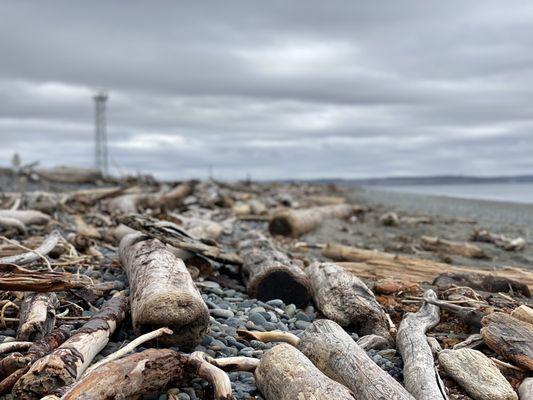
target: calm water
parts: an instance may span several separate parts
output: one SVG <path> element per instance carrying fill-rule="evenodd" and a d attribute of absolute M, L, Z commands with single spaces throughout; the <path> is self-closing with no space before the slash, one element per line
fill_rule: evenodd
<path fill-rule="evenodd" d="M 409 185 L 387 186 L 379 187 L 380 190 L 409 193 L 435 195 L 459 198 L 475 199 L 533 204 L 533 183 L 480 183 L 478 184 L 453 184 L 431 185 Z"/>

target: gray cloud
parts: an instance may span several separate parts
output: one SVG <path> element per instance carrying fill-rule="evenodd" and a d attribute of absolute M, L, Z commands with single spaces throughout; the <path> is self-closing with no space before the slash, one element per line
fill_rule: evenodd
<path fill-rule="evenodd" d="M 390 175 L 459 174 L 529 174 L 532 170 L 533 91 L 533 4 L 528 1 L 458 1 L 426 1 L 378 2 L 313 0 L 304 2 L 271 2 L 227 1 L 185 2 L 162 1 L 106 2 L 54 1 L 43 4 L 23 1 L 4 3 L 0 15 L 0 139 L 0 159 L 6 164 L 15 150 L 27 161 L 40 160 L 42 165 L 69 164 L 92 165 L 93 107 L 90 96 L 98 87 L 109 90 L 109 144 L 113 172 L 150 172 L 165 178 L 205 177 L 210 164 L 218 177 L 235 179 L 250 173 L 257 178 L 365 177 Z"/>

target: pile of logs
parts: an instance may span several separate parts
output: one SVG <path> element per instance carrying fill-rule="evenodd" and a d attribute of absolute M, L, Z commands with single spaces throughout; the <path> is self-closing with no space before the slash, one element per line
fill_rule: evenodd
<path fill-rule="evenodd" d="M 396 254 L 336 244 L 302 245 L 298 238 L 319 228 L 327 219 L 337 223 L 370 210 L 348 203 L 319 186 L 228 184 L 214 182 L 183 182 L 173 186 L 144 187 L 140 183 L 46 195 L 46 211 L 24 207 L 32 203 L 20 193 L 2 194 L 0 208 L 0 395 L 9 393 L 16 399 L 127 399 L 162 394 L 177 400 L 179 388 L 191 381 L 201 379 L 210 399 L 254 398 L 235 395 L 229 371 L 252 372 L 259 397 L 268 400 L 385 399 L 408 400 L 462 398 L 467 395 L 476 400 L 533 400 L 533 303 L 530 298 L 533 287 L 533 273 L 520 269 L 484 270 L 476 266 L 456 266 L 434 261 L 433 257 Z M 213 307 L 202 289 L 216 285 L 233 290 L 239 296 L 274 304 L 266 315 L 284 314 L 277 304 L 291 305 L 299 313 L 314 304 L 317 316 L 296 330 L 258 329 L 254 323 L 232 328 L 241 349 L 262 342 L 267 350 L 261 355 L 217 357 L 200 350 L 207 334 L 220 329 L 212 315 Z M 428 236 L 418 238 L 422 250 L 477 259 L 488 257 L 478 245 Z M 524 241 L 477 231 L 473 239 L 511 250 L 523 249 Z M 379 351 L 401 358 L 403 376 L 392 376 L 371 357 Z M 393 229 L 412 220 L 389 212 L 372 219 L 383 229 Z M 65 171 L 41 172 L 49 180 L 69 181 Z M 102 179 L 78 170 L 74 181 L 90 182 Z M 225 315 L 243 317 L 242 311 L 223 310 Z M 111 342 L 123 343 L 121 347 L 108 352 Z M 415 224 L 429 224 L 421 219 Z"/>

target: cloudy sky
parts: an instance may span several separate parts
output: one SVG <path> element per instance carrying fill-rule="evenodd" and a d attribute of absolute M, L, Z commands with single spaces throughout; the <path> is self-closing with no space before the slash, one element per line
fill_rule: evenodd
<path fill-rule="evenodd" d="M 93 92 L 102 87 L 111 93 L 108 106 L 110 166 L 113 173 L 150 172 L 161 178 L 205 177 L 210 164 L 217 178 L 240 179 L 248 173 L 255 179 L 336 177 L 353 178 L 387 176 L 449 174 L 501 175 L 533 173 L 533 1 L 354 1 L 250 1 L 14 1 L 0 0 L 0 165 L 8 165 L 14 151 L 19 152 L 24 163 L 39 160 L 41 165 L 73 164 L 90 167 L 93 163 Z"/>

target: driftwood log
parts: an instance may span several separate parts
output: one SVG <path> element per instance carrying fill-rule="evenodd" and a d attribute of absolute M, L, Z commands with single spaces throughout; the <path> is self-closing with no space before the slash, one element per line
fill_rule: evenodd
<path fill-rule="evenodd" d="M 255 371 L 256 385 L 267 400 L 292 400 L 296 399 L 331 400 L 351 400 L 356 399 L 346 387 L 331 379 L 318 370 L 308 358 L 295 348 L 287 344 L 283 343 L 275 346 L 264 353 L 258 366 Z"/>
<path fill-rule="evenodd" d="M 326 219 L 339 218 L 348 218 L 360 209 L 353 206 L 345 204 L 339 205 L 333 205 L 294 210 L 290 209 L 281 211 L 274 214 L 269 223 L 269 229 L 271 234 L 295 237 L 298 237 L 315 229 Z"/>
<path fill-rule="evenodd" d="M 515 318 L 507 314 L 499 312 L 495 312 L 484 317 L 482 321 L 483 327 L 481 330 L 485 344 L 497 353 L 529 371 L 533 371 L 533 325 Z"/>
<path fill-rule="evenodd" d="M 320 311 L 328 318 L 343 326 L 353 326 L 361 335 L 376 334 L 390 339 L 390 328 L 386 313 L 379 304 L 370 290 L 359 278 L 333 263 L 322 263 L 316 262 L 305 269 L 310 280 L 313 299 Z"/>
<path fill-rule="evenodd" d="M 519 398 L 521 400 L 529 400 L 533 398 L 533 378 L 530 378 L 532 377 L 524 379 L 524 380 L 521 384 L 518 390 Z"/>
<path fill-rule="evenodd" d="M 533 309 L 525 305 L 521 305 L 515 309 L 511 312 L 511 316 L 525 322 L 527 322 L 533 325 Z"/>
<path fill-rule="evenodd" d="M 133 214 L 120 218 L 119 221 L 125 225 L 150 237 L 158 239 L 162 242 L 183 250 L 198 254 L 218 262 L 231 264 L 242 265 L 242 258 L 236 254 L 226 252 L 221 248 L 217 246 L 205 243 L 193 238 L 176 224 L 167 221 L 163 221 L 137 214 Z"/>
<path fill-rule="evenodd" d="M 132 234 L 124 237 L 120 243 L 119 254 L 123 267 L 127 274 L 130 285 L 131 311 L 134 331 L 138 334 L 147 332 L 160 327 L 169 327 L 174 333 L 161 339 L 163 342 L 188 347 L 196 345 L 201 339 L 207 328 L 209 317 L 209 313 L 207 308 L 182 260 L 175 257 L 171 251 L 157 239 L 151 239 L 141 234 Z"/>
<path fill-rule="evenodd" d="M 479 267 L 455 266 L 430 260 L 396 254 L 364 249 L 336 244 L 327 244 L 321 252 L 324 256 L 333 260 L 351 262 L 341 264 L 344 268 L 362 278 L 367 278 L 375 280 L 385 278 L 404 280 L 407 276 L 411 281 L 420 282 L 432 282 L 436 276 L 442 273 L 454 273 L 467 274 L 473 277 L 478 277 L 481 281 L 485 276 L 490 276 L 518 281 L 533 290 L 533 273 L 524 269 L 514 268 L 504 268 L 490 271 L 484 270 Z M 509 288 L 502 290 L 508 292 Z"/>
<path fill-rule="evenodd" d="M 33 341 L 38 340 L 50 333 L 54 327 L 55 323 L 56 308 L 60 305 L 55 293 L 46 293 L 26 292 L 25 296 L 22 302 L 20 310 L 20 318 L 19 327 L 17 333 L 17 340 L 24 340 Z"/>
<path fill-rule="evenodd" d="M 440 352 L 438 357 L 439 363 L 450 377 L 452 377 L 474 400 L 517 400 L 518 397 L 510 384 L 505 378 L 497 367 L 489 358 L 479 351 L 471 349 L 464 348 L 457 350 L 444 350 Z"/>
<path fill-rule="evenodd" d="M 524 249 L 526 242 L 522 237 L 515 238 L 511 238 L 501 235 L 494 234 L 486 230 L 475 230 L 470 239 L 470 240 L 475 241 L 481 242 L 490 243 L 507 251 L 520 251 Z"/>
<path fill-rule="evenodd" d="M 452 241 L 436 237 L 426 236 L 421 236 L 421 247 L 426 250 L 439 253 L 457 255 L 470 258 L 481 259 L 488 258 L 485 252 L 478 246 L 468 243 L 464 243 Z"/>
<path fill-rule="evenodd" d="M 72 275 L 73 274 L 53 271 L 39 270 L 28 270 L 13 264 L 0 264 L 0 290 L 22 291 L 43 292 L 52 292 L 63 291 L 76 288 L 86 288 L 88 284 L 78 280 Z"/>
<path fill-rule="evenodd" d="M 299 306 L 307 305 L 310 297 L 310 287 L 308 278 L 301 268 L 297 265 L 285 254 L 276 249 L 272 241 L 259 232 L 251 230 L 239 244 L 239 253 L 243 259 L 242 274 L 250 296 L 265 301 L 273 299 L 281 299 L 287 304 L 293 303 Z"/>
<path fill-rule="evenodd" d="M 402 357 L 404 364 L 404 381 L 405 387 L 417 400 L 421 399 L 428 400 L 442 400 L 447 398 L 434 364 L 434 360 L 431 349 L 426 339 L 426 332 L 438 324 L 439 320 L 439 308 L 434 305 L 424 303 L 418 312 L 406 314 L 399 326 L 396 339 L 397 347 Z M 436 294 L 431 290 L 427 290 L 424 297 L 437 299 Z"/>
<path fill-rule="evenodd" d="M 510 292 L 519 293 L 527 297 L 531 297 L 531 292 L 528 286 L 521 281 L 502 276 L 495 276 L 488 274 L 462 273 L 451 272 L 445 272 L 440 274 L 434 279 L 433 284 L 442 288 L 447 288 L 453 286 L 467 286 L 473 289 L 496 293 L 501 292 Z"/>
<path fill-rule="evenodd" d="M 103 179 L 102 173 L 96 168 L 85 168 L 61 166 L 60 167 L 48 168 L 47 169 L 41 168 L 35 170 L 39 177 L 48 181 L 68 183 L 93 183 L 99 180 Z"/>
<path fill-rule="evenodd" d="M 19 221 L 26 226 L 31 225 L 45 225 L 52 219 L 48 215 L 36 210 L 0 210 L 0 218 L 9 218 L 14 219 Z"/>
<path fill-rule="evenodd" d="M 99 312 L 94 316 L 53 352 L 37 361 L 30 367 L 29 371 L 20 378 L 13 388 L 13 393 L 17 399 L 38 399 L 45 395 L 51 394 L 60 387 L 72 384 L 80 377 L 98 353 L 106 346 L 110 337 L 124 317 L 127 300 L 124 292 L 119 292 L 104 304 Z"/>
<path fill-rule="evenodd" d="M 42 243 L 35 250 L 20 254 L 7 257 L 0 258 L 0 264 L 14 264 L 21 265 L 30 263 L 37 260 L 51 252 L 55 248 L 58 243 L 60 238 L 62 237 L 58 230 L 53 230 L 50 234 L 46 236 Z"/>
<path fill-rule="evenodd" d="M 5 217 L 0 217 L 0 230 L 13 230 L 17 231 L 18 234 L 25 234 L 27 230 L 26 225 L 17 219 L 13 218 Z"/>

